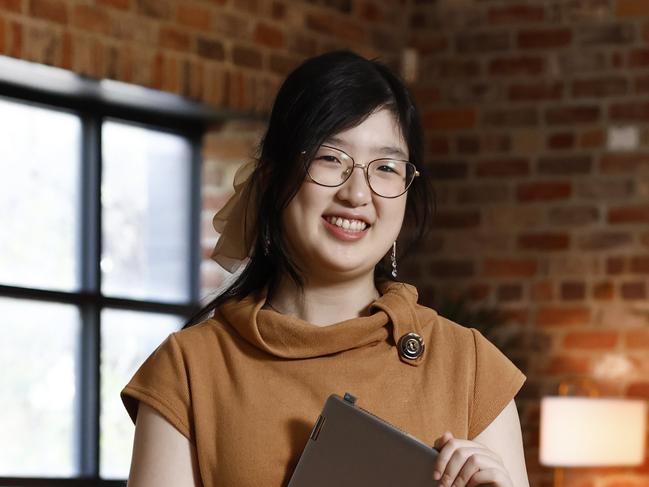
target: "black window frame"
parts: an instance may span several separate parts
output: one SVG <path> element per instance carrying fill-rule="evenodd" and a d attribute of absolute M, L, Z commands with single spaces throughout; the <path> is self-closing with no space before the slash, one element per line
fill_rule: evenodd
<path fill-rule="evenodd" d="M 80 475 L 68 478 L 0 477 L 0 486 L 40 486 L 45 487 L 64 486 L 103 487 L 124 486 L 126 481 L 102 479 L 99 475 L 100 397 L 100 311 L 105 308 L 166 313 L 189 317 L 200 308 L 199 272 L 201 258 L 200 241 L 202 138 L 212 125 L 234 118 L 252 118 L 248 115 L 215 110 L 175 95 L 140 87 L 134 88 L 115 82 L 108 83 L 81 77 L 70 72 L 0 56 L 0 97 L 12 101 L 73 113 L 79 116 L 82 124 L 80 225 L 84 236 L 81 240 L 81 292 L 68 292 L 0 285 L 0 297 L 16 298 L 76 305 L 81 311 L 80 357 L 78 365 L 76 416 L 77 443 L 76 460 L 80 468 Z M 110 297 L 101 295 L 101 273 L 99 268 L 101 253 L 101 128 L 104 120 L 114 120 L 181 135 L 189 141 L 191 147 L 190 202 L 191 223 L 188 237 L 191 241 L 188 278 L 189 300 L 183 304 Z"/>

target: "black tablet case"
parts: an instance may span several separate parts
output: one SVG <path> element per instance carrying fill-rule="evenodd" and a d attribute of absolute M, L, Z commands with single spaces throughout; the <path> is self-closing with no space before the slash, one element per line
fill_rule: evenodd
<path fill-rule="evenodd" d="M 434 487 L 438 484 L 432 479 L 437 451 L 431 447 L 357 406 L 355 398 L 349 394 L 345 394 L 345 398 L 332 394 L 327 400 L 314 426 L 308 441 L 287 487 L 360 487 L 364 486 L 381 487 Z"/>

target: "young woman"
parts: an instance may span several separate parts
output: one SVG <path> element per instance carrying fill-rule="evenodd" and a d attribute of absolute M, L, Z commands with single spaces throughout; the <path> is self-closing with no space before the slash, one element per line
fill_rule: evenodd
<path fill-rule="evenodd" d="M 422 135 L 417 111 L 405 86 L 383 65 L 348 52 L 333 52 L 308 60 L 289 75 L 278 93 L 257 162 L 238 173 L 236 195 L 215 218 L 215 225 L 222 234 L 213 258 L 230 269 L 250 257 L 238 279 L 200 314 L 215 310 L 213 316 L 172 335 L 150 356 L 121 394 L 136 427 L 129 487 L 200 486 L 281 486 L 287 483 L 324 401 L 332 393 L 354 393 L 363 407 L 440 450 L 434 478 L 444 487 L 528 487 L 515 395 L 524 381 L 524 375 L 477 331 L 454 324 L 417 303 L 416 288 L 396 281 L 397 263 L 396 243 L 405 220 L 421 234 L 428 224 L 432 205 L 422 159 Z"/>

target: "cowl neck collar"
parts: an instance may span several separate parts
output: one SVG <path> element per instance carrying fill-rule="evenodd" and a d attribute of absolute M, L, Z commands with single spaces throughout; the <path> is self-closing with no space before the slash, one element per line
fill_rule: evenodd
<path fill-rule="evenodd" d="M 266 291 L 240 300 L 231 299 L 224 303 L 217 312 L 217 318 L 221 318 L 234 328 L 242 337 L 257 348 L 277 357 L 299 359 L 310 358 L 332 354 L 365 346 L 392 338 L 394 344 L 405 331 L 420 331 L 415 310 L 417 300 L 417 292 L 414 287 L 403 283 L 385 282 L 377 286 L 381 296 L 370 305 L 370 312 L 368 316 L 354 318 L 326 326 L 317 326 L 293 316 L 281 314 L 271 309 L 262 309 L 266 302 Z"/>

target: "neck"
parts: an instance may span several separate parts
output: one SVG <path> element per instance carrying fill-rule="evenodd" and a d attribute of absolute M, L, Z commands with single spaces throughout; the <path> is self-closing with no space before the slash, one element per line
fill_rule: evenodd
<path fill-rule="evenodd" d="M 291 279 L 284 277 L 266 303 L 277 312 L 294 316 L 317 326 L 325 326 L 361 316 L 367 315 L 369 305 L 380 296 L 374 283 L 373 274 L 334 283 L 316 282 L 306 282 L 301 292 Z"/>

